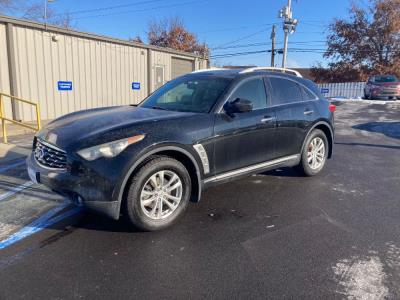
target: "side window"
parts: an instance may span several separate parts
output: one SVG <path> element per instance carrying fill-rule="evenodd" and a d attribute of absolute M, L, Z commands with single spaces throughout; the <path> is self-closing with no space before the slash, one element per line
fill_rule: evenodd
<path fill-rule="evenodd" d="M 274 103 L 275 105 L 292 103 L 299 102 L 303 101 L 303 97 L 302 93 L 303 93 L 299 85 L 293 81 L 281 78 L 271 77 L 270 80 L 274 94 Z"/>
<path fill-rule="evenodd" d="M 233 101 L 239 98 L 245 99 L 251 101 L 253 104 L 253 110 L 266 108 L 267 104 L 267 95 L 266 95 L 264 83 L 262 78 L 257 78 L 245 82 L 238 87 L 231 97 L 229 101 Z"/>
<path fill-rule="evenodd" d="M 314 100 L 318 99 L 316 95 L 312 93 L 309 89 L 302 86 L 301 87 L 301 88 L 303 92 L 303 97 L 304 101 L 313 100 Z"/>

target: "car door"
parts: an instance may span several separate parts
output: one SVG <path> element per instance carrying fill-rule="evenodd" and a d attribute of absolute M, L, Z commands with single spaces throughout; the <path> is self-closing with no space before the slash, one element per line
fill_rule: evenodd
<path fill-rule="evenodd" d="M 224 111 L 216 115 L 215 124 L 215 129 L 214 160 L 215 174 L 219 174 L 270 160 L 274 158 L 274 141 L 276 117 L 274 110 L 268 107 L 267 101 L 270 101 L 271 95 L 266 89 L 263 78 L 260 76 L 245 79 L 238 83 L 228 97 L 227 102 L 233 101 L 239 98 L 251 101 L 253 105 L 253 110 L 246 113 L 238 113 L 230 115 Z"/>
<path fill-rule="evenodd" d="M 276 136 L 276 142 L 275 149 L 277 157 L 283 157 L 300 154 L 304 139 L 306 135 L 308 127 L 317 113 L 316 108 L 313 103 L 313 101 L 304 101 L 303 90 L 303 86 L 295 81 L 288 78 L 271 76 L 269 79 L 273 93 L 273 104 L 276 110 L 277 125 Z M 308 92 L 312 94 L 309 90 Z"/>

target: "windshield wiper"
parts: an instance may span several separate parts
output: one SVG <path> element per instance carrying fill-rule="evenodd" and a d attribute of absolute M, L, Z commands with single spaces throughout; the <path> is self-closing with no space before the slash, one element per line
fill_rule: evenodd
<path fill-rule="evenodd" d="M 164 107 L 156 106 L 155 106 L 150 107 L 153 109 L 164 110 L 169 110 L 165 108 Z"/>

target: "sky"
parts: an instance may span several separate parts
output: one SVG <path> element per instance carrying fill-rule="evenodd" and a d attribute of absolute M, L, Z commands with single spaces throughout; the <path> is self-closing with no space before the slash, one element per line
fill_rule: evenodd
<path fill-rule="evenodd" d="M 272 24 L 277 24 L 277 48 L 283 48 L 283 36 L 282 21 L 278 16 L 278 11 L 286 4 L 288 0 L 253 0 L 243 1 L 221 0 L 86 0 L 55 0 L 48 5 L 59 13 L 69 12 L 78 30 L 125 39 L 139 35 L 146 41 L 146 29 L 149 21 L 178 16 L 183 18 L 185 24 L 190 31 L 196 34 L 199 40 L 208 44 L 212 51 L 212 55 L 220 55 L 264 51 L 272 48 L 270 39 Z M 322 55 L 322 50 L 326 48 L 327 25 L 335 18 L 347 18 L 351 0 L 293 0 L 293 16 L 299 20 L 297 31 L 289 37 L 289 48 L 301 52 L 288 52 L 288 67 L 309 67 L 319 62 L 326 66 L 326 61 Z M 255 53 L 251 54 L 213 59 L 212 64 L 217 66 L 230 65 L 254 65 L 263 66 L 270 65 L 270 53 Z M 281 66 L 282 55 L 278 55 L 276 59 L 276 65 Z"/>

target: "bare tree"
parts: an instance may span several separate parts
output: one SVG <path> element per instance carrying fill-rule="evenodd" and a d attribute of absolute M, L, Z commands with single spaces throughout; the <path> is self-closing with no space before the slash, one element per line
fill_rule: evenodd
<path fill-rule="evenodd" d="M 129 41 L 137 43 L 143 44 L 143 41 L 141 37 L 139 36 L 141 35 L 136 35 L 136 37 L 134 38 L 129 38 Z"/>
<path fill-rule="evenodd" d="M 364 80 L 372 73 L 388 73 L 400 75 L 400 0 L 370 0 L 370 4 L 367 9 L 363 9 L 353 4 L 350 10 L 350 19 L 335 19 L 333 23 L 329 26 L 328 47 L 324 57 L 331 60 L 329 64 L 329 69 L 324 70 L 319 66 L 313 67 L 313 75 L 321 80 L 341 81 L 353 78 L 353 80 Z"/>
<path fill-rule="evenodd" d="M 37 1 L 33 3 L 25 1 L 19 0 L 0 0 L 0 12 L 8 15 L 17 16 L 22 18 L 39 22 L 45 22 L 44 9 L 44 5 L 43 1 Z M 47 12 L 47 23 L 53 25 L 61 27 L 70 29 L 76 27 L 69 13 L 65 13 L 61 14 L 57 13 L 50 7 L 48 7 Z"/>
<path fill-rule="evenodd" d="M 200 43 L 197 38 L 195 34 L 189 32 L 186 28 L 181 18 L 176 17 L 174 18 L 164 19 L 160 21 L 153 21 L 149 23 L 147 32 L 148 38 L 150 44 L 162 47 L 168 47 L 177 50 L 188 52 L 207 57 L 209 54 L 209 49 L 205 43 Z"/>

